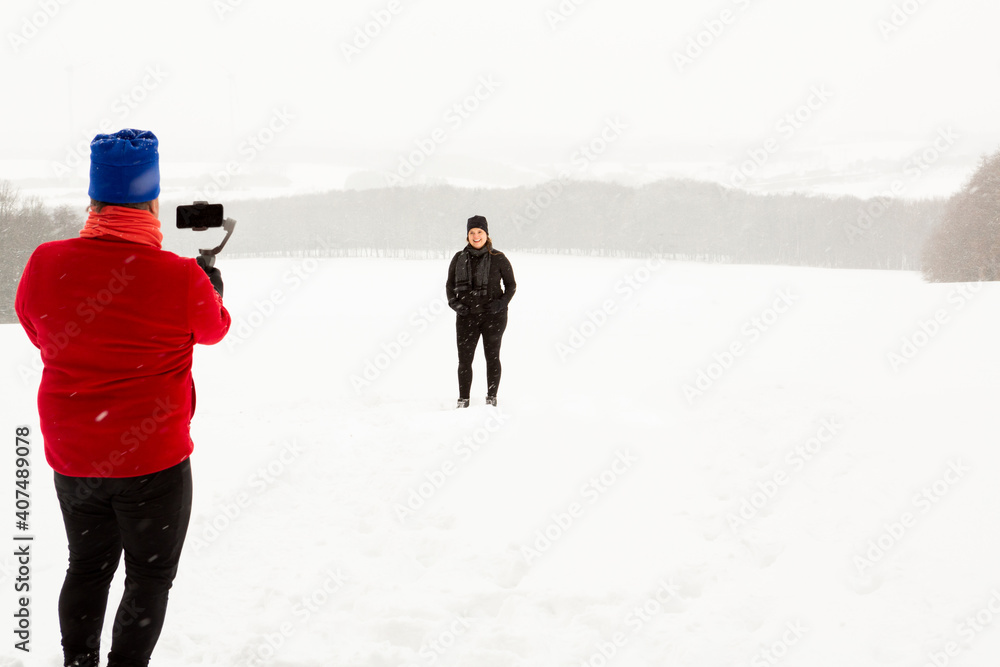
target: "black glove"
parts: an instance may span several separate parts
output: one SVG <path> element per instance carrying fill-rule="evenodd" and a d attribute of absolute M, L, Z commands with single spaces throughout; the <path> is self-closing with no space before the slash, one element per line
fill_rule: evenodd
<path fill-rule="evenodd" d="M 502 300 L 497 300 L 489 303 L 487 307 L 489 314 L 497 314 L 503 311 L 506 306 Z"/>
<path fill-rule="evenodd" d="M 217 292 L 221 298 L 223 295 L 224 287 L 221 272 L 217 267 L 208 267 L 202 255 L 197 258 L 198 265 L 204 270 L 216 292 Z"/>
<path fill-rule="evenodd" d="M 465 316 L 469 314 L 469 306 L 460 303 L 456 305 L 455 304 L 454 309 L 459 316 Z"/>

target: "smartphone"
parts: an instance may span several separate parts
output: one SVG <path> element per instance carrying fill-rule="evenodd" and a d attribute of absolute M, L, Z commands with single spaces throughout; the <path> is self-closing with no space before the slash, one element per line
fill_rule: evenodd
<path fill-rule="evenodd" d="M 177 207 L 176 226 L 180 229 L 193 229 L 197 231 L 223 226 L 224 217 L 222 204 L 209 204 L 205 202 L 197 202 L 191 205 L 182 205 Z"/>

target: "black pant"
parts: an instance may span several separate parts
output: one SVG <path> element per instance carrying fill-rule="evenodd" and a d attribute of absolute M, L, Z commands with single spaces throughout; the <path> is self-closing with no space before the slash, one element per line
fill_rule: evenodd
<path fill-rule="evenodd" d="M 125 555 L 125 591 L 115 617 L 108 667 L 146 667 L 163 625 L 169 591 L 175 576 L 191 513 L 192 481 L 189 459 L 175 466 L 146 476 L 123 478 L 70 477 L 55 473 L 55 486 L 67 534 L 69 553 L 69 565 L 59 600 L 59 614 L 63 648 L 67 664 L 75 657 L 98 651 L 111 582 L 123 550 Z"/>
<path fill-rule="evenodd" d="M 456 322 L 457 343 L 459 360 L 458 374 L 460 398 L 469 399 L 473 377 L 472 364 L 480 337 L 482 336 L 487 368 L 487 395 L 496 397 L 501 375 L 501 365 L 499 356 L 503 333 L 507 324 L 507 313 L 506 309 L 496 314 L 475 314 L 457 317 Z"/>

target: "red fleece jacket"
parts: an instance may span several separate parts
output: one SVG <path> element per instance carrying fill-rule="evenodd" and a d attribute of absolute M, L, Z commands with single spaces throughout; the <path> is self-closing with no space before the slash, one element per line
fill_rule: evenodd
<path fill-rule="evenodd" d="M 226 335 L 232 319 L 197 261 L 146 245 L 106 237 L 93 239 L 78 238 L 41 244 L 26 264 L 17 292 L 14 309 L 31 342 L 41 350 L 44 367 L 38 395 L 38 407 L 47 461 L 58 474 L 80 477 L 132 477 L 160 471 L 185 460 L 194 448 L 188 431 L 195 407 L 195 393 L 191 370 L 194 344 L 216 344 Z"/>

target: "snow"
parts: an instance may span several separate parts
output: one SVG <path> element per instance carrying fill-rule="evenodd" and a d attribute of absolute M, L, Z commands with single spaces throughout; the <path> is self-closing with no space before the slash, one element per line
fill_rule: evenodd
<path fill-rule="evenodd" d="M 1000 503 L 995 425 L 1000 293 L 996 285 L 927 285 L 914 273 L 716 265 L 510 254 L 519 283 L 503 348 L 504 375 L 497 408 L 484 406 L 484 366 L 478 356 L 471 409 L 457 411 L 453 316 L 443 303 L 445 267 L 439 260 L 219 260 L 235 325 L 227 341 L 195 353 L 198 410 L 193 423 L 196 506 L 154 665 L 403 667 L 412 665 L 545 666 L 751 665 L 830 666 L 992 665 L 999 652 L 1000 577 L 996 573 Z M 4 372 L 0 387 L 5 433 L 24 423 L 32 427 L 33 652 L 14 656 L 28 666 L 60 664 L 56 604 L 67 552 L 36 422 L 37 355 L 17 325 L 3 325 Z M 0 558 L 2 609 L 14 606 L 12 548 Z M 0 476 L 13 479 L 13 454 L 0 458 Z M 121 589 L 121 567 L 112 590 L 112 609 Z M 0 655 L 14 654 L 9 634 Z"/>

